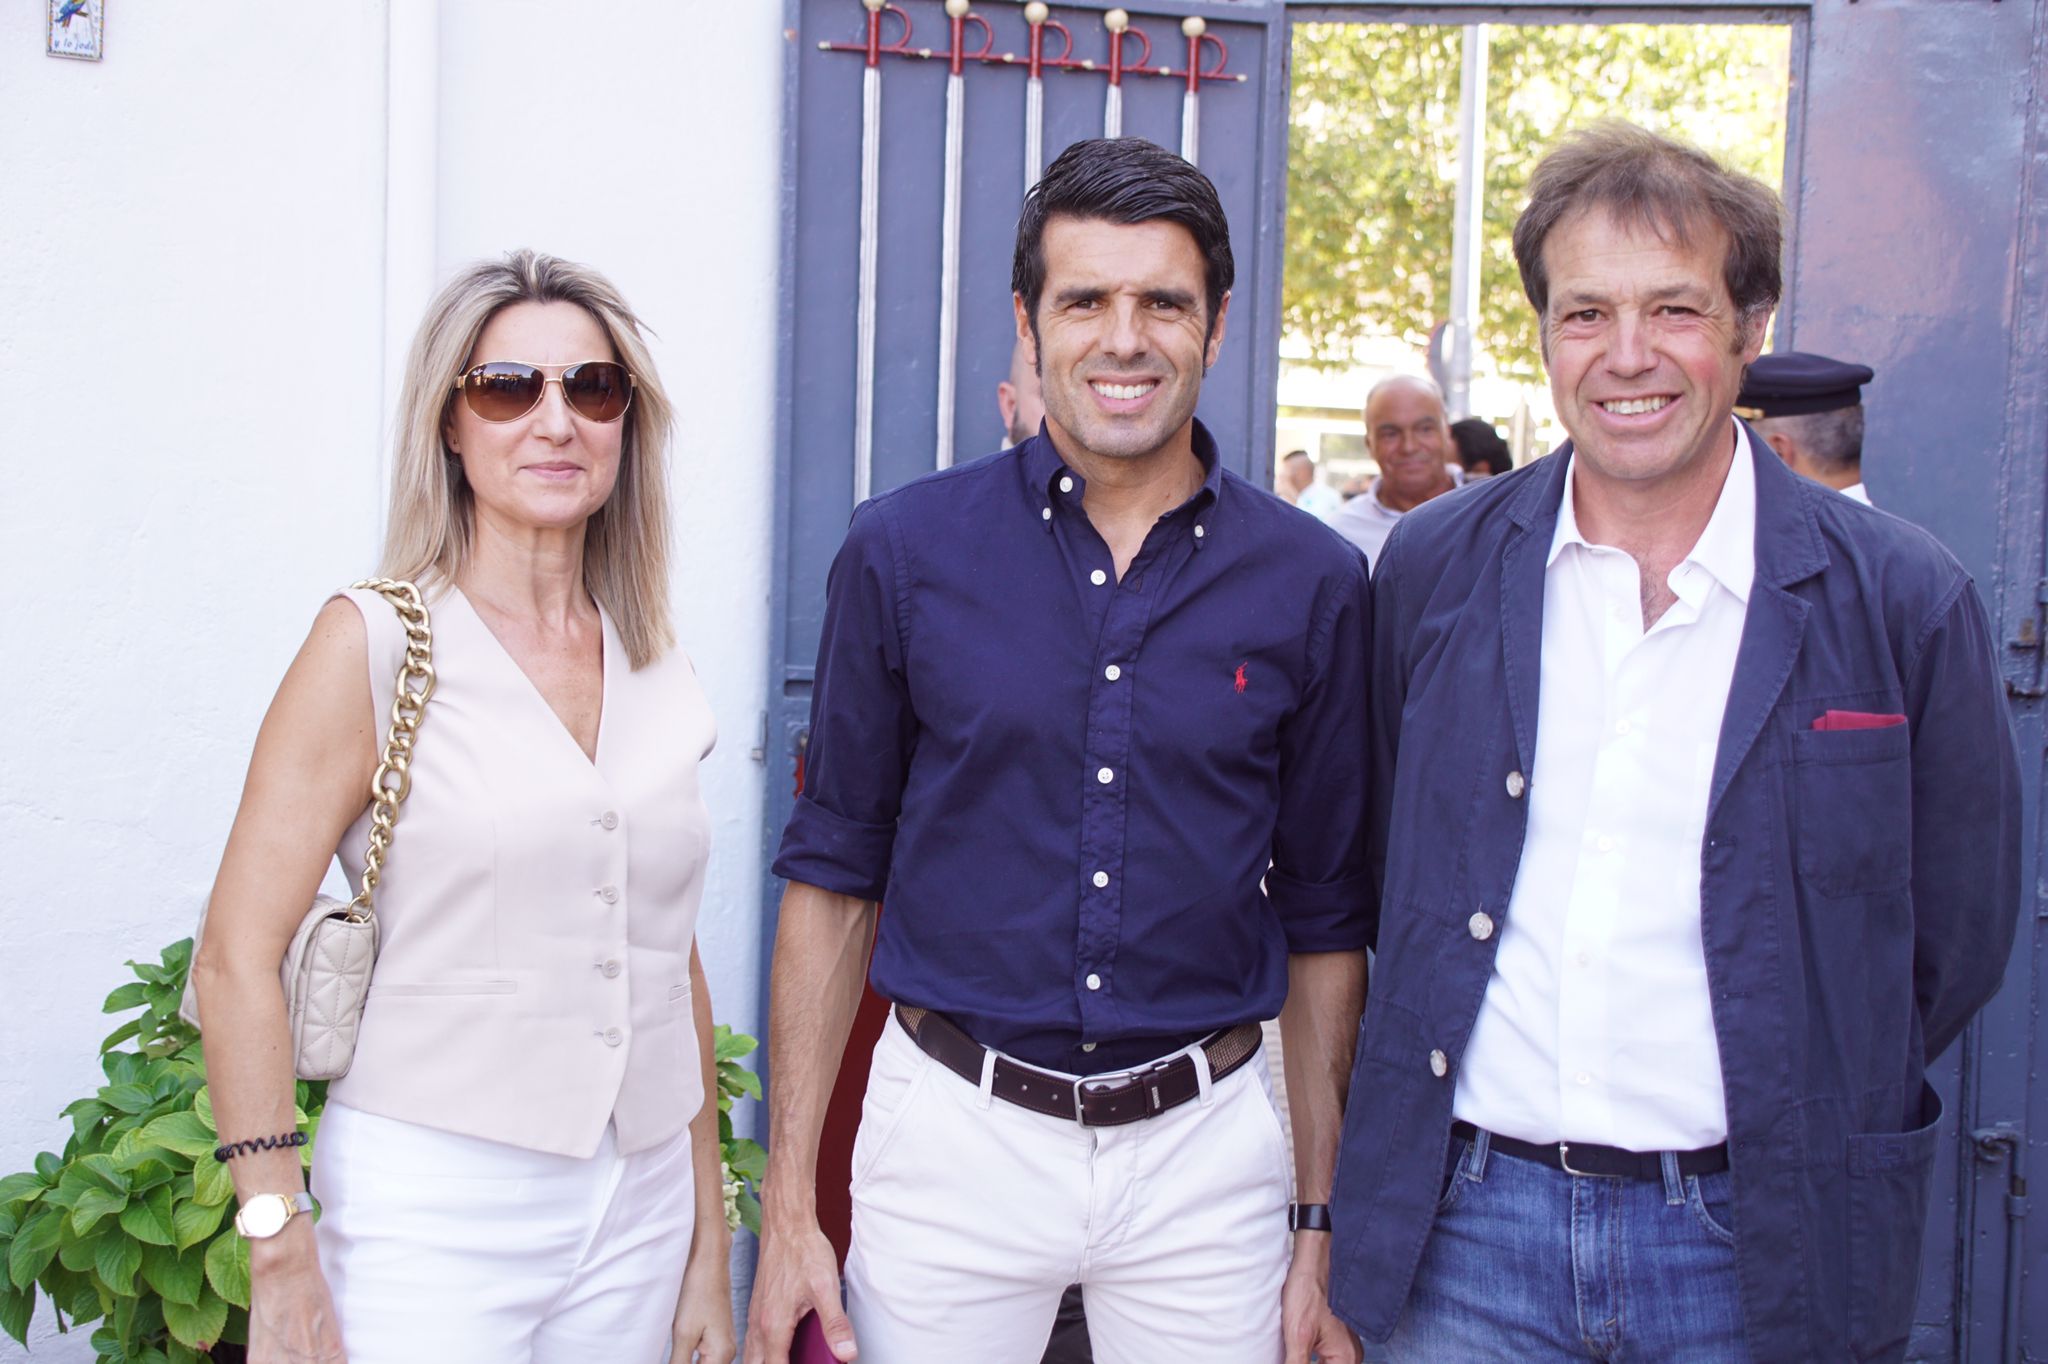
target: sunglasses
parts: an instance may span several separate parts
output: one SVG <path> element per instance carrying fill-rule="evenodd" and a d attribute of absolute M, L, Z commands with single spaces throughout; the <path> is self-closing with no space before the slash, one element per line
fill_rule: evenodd
<path fill-rule="evenodd" d="M 619 420 L 630 407 L 635 379 L 621 364 L 605 361 L 587 361 L 566 367 L 558 378 L 546 375 L 541 367 L 519 362 L 500 361 L 477 365 L 461 375 L 451 388 L 462 393 L 470 411 L 485 422 L 504 423 L 522 418 L 539 406 L 548 383 L 559 383 L 567 407 L 588 420 L 605 423 Z"/>

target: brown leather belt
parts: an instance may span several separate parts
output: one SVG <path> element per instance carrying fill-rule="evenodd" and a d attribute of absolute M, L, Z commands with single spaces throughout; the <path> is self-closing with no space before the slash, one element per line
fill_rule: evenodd
<path fill-rule="evenodd" d="M 1574 1175 L 1647 1180 L 1662 1178 L 1662 1154 L 1637 1152 L 1613 1147 L 1584 1143 L 1538 1144 L 1490 1133 L 1488 1150 Z M 1676 1153 L 1680 1177 L 1718 1173 L 1731 1168 L 1726 1142 L 1710 1147 Z M 1451 1129 L 1454 1138 L 1470 1141 L 1476 1139 L 1478 1130 L 1471 1123 L 1456 1121 Z"/>
<path fill-rule="evenodd" d="M 991 1085 L 994 1096 L 1032 1111 L 1094 1127 L 1123 1125 L 1148 1119 L 1198 1097 L 1200 1084 L 1195 1061 L 1185 1053 L 1130 1070 L 1072 1079 L 1039 1070 L 997 1055 Z M 894 1008 L 897 1020 L 927 1055 L 972 1084 L 980 1085 L 987 1051 L 941 1013 L 899 1005 Z M 1223 1080 L 1258 1052 L 1263 1034 L 1258 1024 L 1246 1023 L 1211 1036 L 1201 1044 L 1209 1065 L 1212 1082 Z"/>

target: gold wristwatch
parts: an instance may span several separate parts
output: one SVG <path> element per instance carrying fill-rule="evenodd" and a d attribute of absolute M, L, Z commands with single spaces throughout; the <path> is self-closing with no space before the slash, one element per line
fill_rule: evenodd
<path fill-rule="evenodd" d="M 279 1233 L 295 1214 L 313 1212 L 315 1204 L 309 1192 L 302 1190 L 294 1194 L 265 1194 L 253 1196 L 242 1204 L 234 1220 L 235 1229 L 247 1240 L 267 1239 Z"/>

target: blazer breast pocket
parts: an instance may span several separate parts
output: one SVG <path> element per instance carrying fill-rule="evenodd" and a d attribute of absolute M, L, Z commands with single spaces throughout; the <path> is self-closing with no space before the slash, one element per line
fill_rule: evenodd
<path fill-rule="evenodd" d="M 1910 880 L 1912 793 L 1910 732 L 1904 723 L 1878 726 L 1797 730 L 1792 734 L 1791 807 L 1799 876 L 1808 886 L 1833 899 L 1903 888 Z"/>

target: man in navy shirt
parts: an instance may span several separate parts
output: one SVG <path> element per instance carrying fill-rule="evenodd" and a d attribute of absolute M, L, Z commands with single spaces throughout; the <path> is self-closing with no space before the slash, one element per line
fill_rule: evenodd
<path fill-rule="evenodd" d="M 1065 1286 L 1081 1282 L 1098 1361 L 1354 1361 L 1353 1341 L 1327 1309 L 1327 1193 L 1374 917 L 1364 845 L 1369 599 L 1362 559 L 1326 528 L 1229 471 L 1194 413 L 1203 375 L 1222 345 L 1233 269 L 1223 209 L 1201 172 L 1148 142 L 1121 139 L 1078 143 L 1049 166 L 1021 216 L 1012 282 L 1019 329 L 1044 385 L 1045 427 L 1015 449 L 912 482 L 859 507 L 829 579 L 805 782 L 775 866 L 787 878 L 771 982 L 772 1150 L 746 1358 L 781 1364 L 795 1319 L 814 1307 L 837 1354 L 890 1363 L 1037 1361 Z M 871 932 L 873 986 L 897 1007 L 875 1054 L 853 1165 L 853 1236 L 842 1315 L 832 1253 L 816 1222 L 812 1181 L 822 1113 L 858 996 Z M 1286 1151 L 1259 1045 L 1259 1019 L 1282 1018 L 1295 1141 Z M 1304 1213 L 1291 1217 L 1290 1166 Z"/>
<path fill-rule="evenodd" d="M 1780 293 L 1781 208 L 1773 191 L 1680 144 L 1616 123 L 1573 136 L 1539 163 L 1513 241 L 1568 445 L 1532 465 L 1414 510 L 1390 536 L 1375 573 L 1374 856 L 1384 875 L 1375 989 L 1359 1049 L 1335 1198 L 1335 1306 L 1396 1360 L 1897 1360 L 1907 1347 L 1942 1104 L 1923 1076 L 2000 984 L 2020 903 L 2018 766 L 1988 620 L 1963 567 L 1925 532 L 1797 478 L 1731 411 Z"/>

